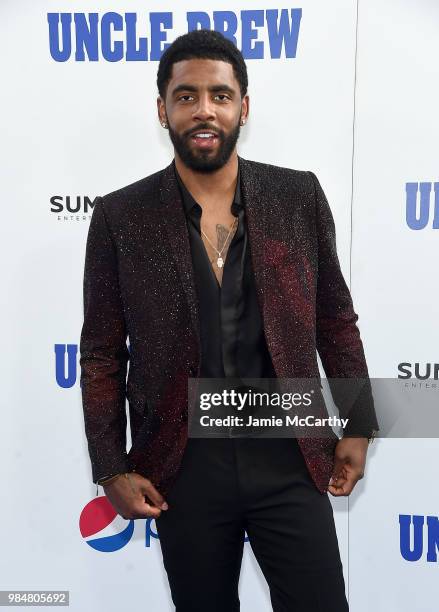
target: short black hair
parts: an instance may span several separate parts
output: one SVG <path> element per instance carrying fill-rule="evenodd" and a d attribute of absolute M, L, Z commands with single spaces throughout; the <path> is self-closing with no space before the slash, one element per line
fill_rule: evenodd
<path fill-rule="evenodd" d="M 205 29 L 199 29 L 180 36 L 164 51 L 160 60 L 157 75 L 157 85 L 160 96 L 164 98 L 166 94 L 166 89 L 171 77 L 172 68 L 173 64 L 183 60 L 192 59 L 210 59 L 224 61 L 231 64 L 236 78 L 240 85 L 241 97 L 246 96 L 248 85 L 247 68 L 242 54 L 230 40 L 218 32 Z"/>

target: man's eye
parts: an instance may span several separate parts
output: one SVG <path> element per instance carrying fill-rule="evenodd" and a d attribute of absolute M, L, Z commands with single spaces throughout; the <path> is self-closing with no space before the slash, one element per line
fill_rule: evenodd
<path fill-rule="evenodd" d="M 190 95 L 184 95 L 179 97 L 179 100 L 186 101 L 187 101 L 188 98 L 192 98 L 192 96 Z"/>
<path fill-rule="evenodd" d="M 222 99 L 219 101 L 226 101 L 230 99 L 228 95 L 224 94 L 218 94 L 214 97 Z"/>

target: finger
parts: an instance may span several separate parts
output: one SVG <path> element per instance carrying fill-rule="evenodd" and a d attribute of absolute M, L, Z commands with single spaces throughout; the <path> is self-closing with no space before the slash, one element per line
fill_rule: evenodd
<path fill-rule="evenodd" d="M 346 491 L 345 486 L 337 487 L 332 486 L 328 486 L 328 490 L 334 497 L 343 496 L 347 496 L 348 494 L 347 489 Z"/>
<path fill-rule="evenodd" d="M 146 481 L 142 483 L 142 492 L 145 493 L 154 506 L 163 510 L 168 510 L 168 505 L 165 500 L 163 496 L 161 495 L 150 481 L 146 479 Z"/>
<path fill-rule="evenodd" d="M 338 479 L 331 485 L 330 483 L 328 486 L 328 490 L 331 494 L 336 495 L 344 495 L 347 484 L 346 480 L 342 479 Z"/>
<path fill-rule="evenodd" d="M 354 488 L 359 479 L 359 474 L 351 472 L 349 472 L 345 478 L 341 478 L 337 479 L 333 485 L 328 485 L 328 490 L 332 495 L 337 496 L 349 496 Z"/>
<path fill-rule="evenodd" d="M 342 464 L 340 465 L 335 465 L 333 471 L 329 484 L 333 484 L 338 480 L 347 478 L 347 473 L 346 466 Z"/>
<path fill-rule="evenodd" d="M 158 518 L 161 514 L 161 510 L 145 501 L 137 506 L 136 507 L 136 512 L 139 518 Z"/>
<path fill-rule="evenodd" d="M 136 488 L 134 490 L 132 486 L 133 491 L 140 497 L 142 501 L 142 505 L 152 502 L 148 505 L 151 507 L 155 506 L 163 510 L 167 510 L 168 507 L 164 499 L 161 495 L 155 488 L 152 483 L 148 479 L 136 474 L 135 482 L 134 483 Z M 131 485 L 133 484 L 133 479 L 128 474 Z M 148 499 L 145 499 L 145 494 L 147 495 Z"/>
<path fill-rule="evenodd" d="M 147 516 L 151 518 L 156 518 L 160 517 L 161 513 L 161 509 L 149 504 L 146 501 L 145 503 L 147 515 Z"/>
<path fill-rule="evenodd" d="M 346 486 L 348 475 L 346 470 L 344 466 L 337 474 L 334 470 L 333 475 L 332 475 L 328 484 L 328 489 L 332 494 L 337 495 L 335 494 L 342 495 L 343 493 L 343 487 Z"/>

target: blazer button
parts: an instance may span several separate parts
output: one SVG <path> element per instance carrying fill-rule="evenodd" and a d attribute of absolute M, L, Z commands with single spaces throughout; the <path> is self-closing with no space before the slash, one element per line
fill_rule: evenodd
<path fill-rule="evenodd" d="M 190 375 L 191 377 L 195 377 L 197 373 L 197 368 L 193 366 L 191 366 L 189 370 Z"/>

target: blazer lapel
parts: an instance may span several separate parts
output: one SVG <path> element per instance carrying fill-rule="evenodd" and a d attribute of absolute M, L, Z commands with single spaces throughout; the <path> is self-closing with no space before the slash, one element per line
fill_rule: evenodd
<path fill-rule="evenodd" d="M 251 248 L 252 262 L 256 282 L 260 296 L 263 297 L 264 281 L 264 238 L 265 216 L 266 212 L 265 207 L 265 197 L 259 177 L 249 161 L 239 157 L 242 195 L 243 197 L 246 214 L 248 235 Z"/>
<path fill-rule="evenodd" d="M 260 173 L 253 163 L 239 156 L 241 179 L 241 186 L 246 214 L 248 237 L 250 245 L 251 259 L 256 289 L 268 347 L 273 358 L 279 353 L 279 347 L 273 346 L 272 335 L 272 327 L 270 323 L 272 314 L 267 306 L 267 289 L 268 285 L 265 278 L 267 271 L 266 251 L 267 243 L 267 219 L 269 199 L 269 195 L 262 181 Z"/>
<path fill-rule="evenodd" d="M 200 332 L 198 307 L 189 237 L 186 219 L 174 169 L 173 162 L 164 169 L 160 179 L 161 219 L 165 226 L 168 239 L 169 250 L 175 262 L 182 284 L 189 308 L 193 328 L 200 348 Z"/>

